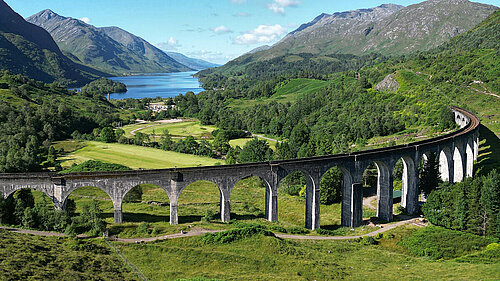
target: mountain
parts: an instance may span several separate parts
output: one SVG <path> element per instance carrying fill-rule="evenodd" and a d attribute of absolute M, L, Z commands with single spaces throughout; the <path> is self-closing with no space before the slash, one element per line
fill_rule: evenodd
<path fill-rule="evenodd" d="M 471 2 L 464 0 L 429 0 L 408 7 L 392 4 L 385 4 L 377 7 L 330 14 L 323 13 L 310 22 L 304 24 L 288 34 L 284 38 L 267 50 L 245 55 L 236 59 L 236 63 L 266 60 L 286 55 L 309 53 L 322 56 L 324 55 L 344 53 L 359 55 L 375 52 L 385 55 L 394 55 L 407 54 L 417 51 L 429 50 L 442 44 L 454 36 L 462 33 L 474 27 L 498 8 L 494 6 Z"/>
<path fill-rule="evenodd" d="M 0 0 L 0 44 L 0 69 L 7 69 L 13 73 L 25 75 L 31 78 L 45 82 L 50 82 L 57 81 L 65 85 L 79 85 L 84 84 L 97 77 L 105 74 L 95 70 L 75 63 L 63 55 L 63 54 L 48 32 L 37 26 L 27 22 L 18 14 L 14 11 L 2 0 Z"/>
<path fill-rule="evenodd" d="M 162 67 L 170 69 L 178 69 L 182 71 L 193 70 L 198 70 L 195 68 L 189 66 L 162 51 L 145 40 L 120 28 L 116 27 L 103 27 L 98 29 L 111 38 L 117 42 L 123 45 L 129 49 L 144 56 L 150 60 L 159 63 Z M 186 66 L 190 68 L 191 69 L 187 69 Z"/>
<path fill-rule="evenodd" d="M 50 10 L 44 10 L 26 19 L 29 22 L 39 26 L 46 30 L 50 33 L 61 50 L 66 53 L 72 59 L 83 64 L 97 68 L 103 71 L 117 75 L 136 73 L 169 72 L 188 71 L 189 68 L 166 57 L 158 61 L 150 59 L 146 55 L 153 57 L 157 54 L 152 53 L 143 43 L 144 53 L 140 47 L 141 39 L 128 33 L 126 37 L 123 32 L 117 31 L 117 28 L 110 28 L 109 33 L 118 38 L 122 37 L 126 39 L 121 39 L 132 47 L 130 48 L 116 41 L 106 34 L 106 32 L 77 19 L 61 16 Z"/>
<path fill-rule="evenodd" d="M 260 46 L 255 48 L 251 50 L 244 54 L 251 54 L 261 51 L 267 50 L 271 48 L 271 46 L 267 45 L 262 45 L 264 46 Z"/>
<path fill-rule="evenodd" d="M 167 56 L 168 55 L 177 61 L 195 70 L 201 70 L 209 68 L 216 67 L 221 66 L 204 60 L 192 58 L 186 56 L 180 53 L 174 52 L 166 52 Z"/>

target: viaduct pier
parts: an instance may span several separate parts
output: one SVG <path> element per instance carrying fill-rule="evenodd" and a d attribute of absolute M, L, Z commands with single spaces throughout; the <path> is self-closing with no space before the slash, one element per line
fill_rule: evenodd
<path fill-rule="evenodd" d="M 473 163 L 478 154 L 479 138 L 479 120 L 474 114 L 459 108 L 453 108 L 456 123 L 461 127 L 457 131 L 441 136 L 408 144 L 351 153 L 296 159 L 243 164 L 150 170 L 141 170 L 110 172 L 70 173 L 66 174 L 50 173 L 34 173 L 0 174 L 0 191 L 5 198 L 17 190 L 25 188 L 29 188 L 41 191 L 48 195 L 52 200 L 56 209 L 63 209 L 68 197 L 76 189 L 86 186 L 93 186 L 101 189 L 110 196 L 114 207 L 114 223 L 123 222 L 122 203 L 127 192 L 137 185 L 147 183 L 159 186 L 167 193 L 170 201 L 170 224 L 178 224 L 178 201 L 183 190 L 191 183 L 202 180 L 211 181 L 219 187 L 220 195 L 221 221 L 226 222 L 230 220 L 231 200 L 231 192 L 236 183 L 242 179 L 254 176 L 261 178 L 266 185 L 265 208 L 265 218 L 270 221 L 278 221 L 278 188 L 281 181 L 290 173 L 300 172 L 306 177 L 306 202 L 305 227 L 309 229 L 320 228 L 320 181 L 324 174 L 333 167 L 338 167 L 343 173 L 341 222 L 342 226 L 356 227 L 362 224 L 362 179 L 364 170 L 373 162 L 378 169 L 377 194 L 377 218 L 390 222 L 393 218 L 393 169 L 399 158 L 403 161 L 402 194 L 401 204 L 411 214 L 417 213 L 418 193 L 418 162 L 429 158 L 432 152 L 439 156 L 441 178 L 445 181 L 458 182 L 473 175 Z"/>

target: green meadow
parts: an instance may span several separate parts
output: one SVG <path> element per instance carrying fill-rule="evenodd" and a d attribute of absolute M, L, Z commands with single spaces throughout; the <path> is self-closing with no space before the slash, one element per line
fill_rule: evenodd
<path fill-rule="evenodd" d="M 97 160 L 111 163 L 122 164 L 134 169 L 155 169 L 179 167 L 206 166 L 211 166 L 223 161 L 212 158 L 161 150 L 153 148 L 114 143 L 106 143 L 91 141 L 82 142 L 85 146 L 66 155 L 60 158 L 65 168 L 75 163 L 79 164 L 87 160 Z M 67 142 L 55 147 L 75 146 Z"/>

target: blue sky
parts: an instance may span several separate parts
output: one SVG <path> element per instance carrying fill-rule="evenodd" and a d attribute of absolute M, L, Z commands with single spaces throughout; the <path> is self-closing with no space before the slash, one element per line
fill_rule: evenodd
<path fill-rule="evenodd" d="M 95 26 L 117 26 L 143 38 L 153 44 L 162 48 L 183 53 L 189 56 L 221 64 L 261 45 L 277 43 L 282 37 L 302 24 L 310 21 L 321 13 L 331 13 L 363 8 L 373 7 L 386 3 L 392 3 L 407 6 L 422 1 L 404 0 L 363 0 L 355 1 L 319 0 L 130 0 L 5 0 L 13 9 L 25 18 L 45 9 L 50 9 L 63 16 L 82 19 Z M 500 0 L 483 0 L 484 3 L 500 6 Z"/>

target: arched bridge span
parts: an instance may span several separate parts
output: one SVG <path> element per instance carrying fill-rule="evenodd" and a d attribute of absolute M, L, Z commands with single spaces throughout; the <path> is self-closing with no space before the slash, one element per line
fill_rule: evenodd
<path fill-rule="evenodd" d="M 122 204 L 125 194 L 136 185 L 147 183 L 155 184 L 165 190 L 170 200 L 170 224 L 178 224 L 177 208 L 180 194 L 187 185 L 195 181 L 206 180 L 213 182 L 218 186 L 221 194 L 221 220 L 225 222 L 230 220 L 231 191 L 239 180 L 252 176 L 259 176 L 266 184 L 266 220 L 278 221 L 278 186 L 281 180 L 292 172 L 300 171 L 305 175 L 307 184 L 306 193 L 306 211 L 305 226 L 310 229 L 320 228 L 320 203 L 319 199 L 321 178 L 331 167 L 339 167 L 343 174 L 341 225 L 355 227 L 362 224 L 362 172 L 372 163 L 376 164 L 378 171 L 377 194 L 378 192 L 377 215 L 381 220 L 392 221 L 393 191 L 392 173 L 395 164 L 399 159 L 403 159 L 402 196 L 401 203 L 410 214 L 417 212 L 418 188 L 418 163 L 432 153 L 439 155 L 440 169 L 443 180 L 454 182 L 462 181 L 466 176 L 472 176 L 473 163 L 478 153 L 479 136 L 478 132 L 479 120 L 474 114 L 459 108 L 453 108 L 456 122 L 461 128 L 451 133 L 431 139 L 385 148 L 342 154 L 296 159 L 244 164 L 184 168 L 111 172 L 73 173 L 65 174 L 45 173 L 0 174 L 0 190 L 5 198 L 18 189 L 30 188 L 42 191 L 52 199 L 56 208 L 63 208 L 70 193 L 82 186 L 95 186 L 106 192 L 114 202 L 114 222 L 122 223 Z"/>

